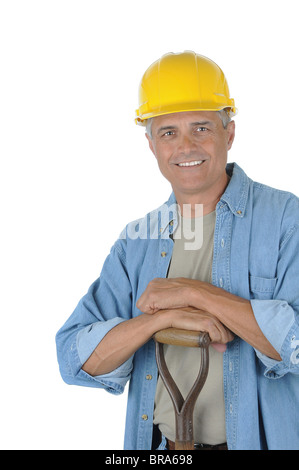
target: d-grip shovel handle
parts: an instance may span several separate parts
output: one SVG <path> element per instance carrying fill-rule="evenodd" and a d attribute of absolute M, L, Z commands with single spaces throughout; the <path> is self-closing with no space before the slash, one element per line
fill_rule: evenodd
<path fill-rule="evenodd" d="M 174 328 L 168 328 L 158 331 L 154 336 L 154 340 L 160 343 L 180 346 L 191 347 L 199 347 L 204 348 L 209 346 L 210 342 L 210 338 L 208 333 Z"/>
<path fill-rule="evenodd" d="M 156 343 L 156 357 L 159 373 L 168 392 L 172 400 L 175 412 L 176 428 L 176 433 L 175 450 L 190 450 L 194 449 L 193 429 L 193 413 L 196 400 L 206 380 L 209 366 L 209 351 L 208 347 L 210 343 L 209 333 L 177 329 L 175 328 L 170 328 L 157 332 L 153 337 Z M 201 347 L 201 361 L 199 373 L 188 395 L 184 401 L 180 391 L 170 373 L 166 364 L 164 355 L 163 344 L 168 344 L 189 347 Z"/>

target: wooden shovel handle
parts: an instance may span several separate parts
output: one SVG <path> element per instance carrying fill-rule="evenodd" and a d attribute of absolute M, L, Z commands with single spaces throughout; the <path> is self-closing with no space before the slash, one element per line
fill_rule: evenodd
<path fill-rule="evenodd" d="M 155 341 L 160 343 L 180 346 L 191 347 L 196 347 L 205 348 L 209 346 L 210 342 L 210 338 L 208 333 L 174 328 L 169 328 L 158 331 L 153 337 Z"/>

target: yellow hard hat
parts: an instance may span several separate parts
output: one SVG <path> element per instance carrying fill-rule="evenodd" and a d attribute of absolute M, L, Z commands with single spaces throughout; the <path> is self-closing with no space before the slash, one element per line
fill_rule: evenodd
<path fill-rule="evenodd" d="M 142 78 L 139 89 L 139 107 L 136 111 L 136 116 L 135 123 L 141 125 L 146 125 L 146 120 L 157 116 L 179 112 L 192 111 L 218 111 L 227 108 L 230 116 L 234 116 L 237 111 L 235 106 L 234 99 L 230 98 L 228 85 L 224 74 L 218 65 L 211 60 L 190 50 L 185 52 L 176 54 L 172 53 L 165 54 L 148 68 Z"/>

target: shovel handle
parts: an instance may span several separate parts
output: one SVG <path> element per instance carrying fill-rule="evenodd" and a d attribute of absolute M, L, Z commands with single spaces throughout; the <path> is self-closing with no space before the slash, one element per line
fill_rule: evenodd
<path fill-rule="evenodd" d="M 210 342 L 210 338 L 207 332 L 203 332 L 186 330 L 182 329 L 172 328 L 168 328 L 159 331 L 155 333 L 153 337 L 155 341 L 164 344 L 168 344 L 187 347 L 196 347 L 205 348 L 209 346 Z"/>

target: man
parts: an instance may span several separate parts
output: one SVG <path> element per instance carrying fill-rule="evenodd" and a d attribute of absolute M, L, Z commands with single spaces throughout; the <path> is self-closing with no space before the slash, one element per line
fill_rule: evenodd
<path fill-rule="evenodd" d="M 160 436 L 160 448 L 173 448 L 174 432 L 174 415 L 169 398 L 158 377 L 152 336 L 157 331 L 170 327 L 208 332 L 211 338 L 209 375 L 195 408 L 194 417 L 195 442 L 204 449 L 299 449 L 299 232 L 299 202 L 294 195 L 252 182 L 237 164 L 227 164 L 227 154 L 234 142 L 235 124 L 230 118 L 237 112 L 224 75 L 214 62 L 190 51 L 179 54 L 167 54 L 148 68 L 141 82 L 136 122 L 147 127 L 147 140 L 162 173 L 172 186 L 173 192 L 168 202 L 142 219 L 129 224 L 116 242 L 106 260 L 101 273 L 57 335 L 57 348 L 61 374 L 66 383 L 103 388 L 115 394 L 121 393 L 130 380 L 125 441 L 125 449 L 155 449 L 153 434 Z M 167 363 L 183 394 L 188 390 L 198 370 L 198 349 L 168 346 L 165 352 Z M 194 244 L 190 243 L 190 234 L 194 235 Z M 199 231 L 203 236 L 198 244 Z"/>

